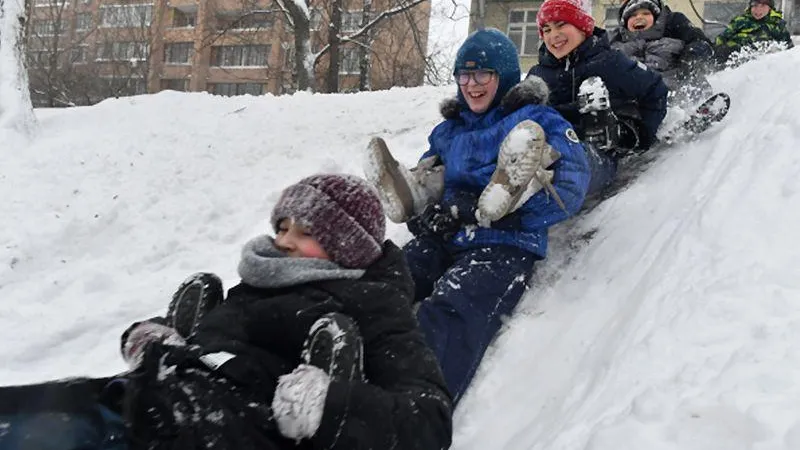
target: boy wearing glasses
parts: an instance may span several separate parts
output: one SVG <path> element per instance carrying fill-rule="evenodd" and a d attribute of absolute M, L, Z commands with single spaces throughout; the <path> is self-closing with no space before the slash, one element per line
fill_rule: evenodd
<path fill-rule="evenodd" d="M 511 314 L 525 290 L 535 262 L 546 257 L 548 228 L 577 212 L 583 203 L 589 181 L 589 169 L 585 152 L 570 124 L 551 108 L 542 105 L 548 95 L 547 86 L 537 77 L 520 84 L 521 73 L 514 45 L 500 30 L 482 29 L 469 36 L 458 51 L 453 72 L 458 85 L 456 98 L 443 102 L 440 110 L 445 119 L 429 134 L 429 147 L 414 170 L 405 169 L 390 155 L 384 141 L 376 137 L 368 149 L 367 178 L 377 185 L 390 220 L 407 223 L 415 238 L 403 247 L 415 284 L 418 321 L 443 370 L 448 387 L 456 403 L 465 392 L 490 342 L 501 327 L 503 317 Z"/>

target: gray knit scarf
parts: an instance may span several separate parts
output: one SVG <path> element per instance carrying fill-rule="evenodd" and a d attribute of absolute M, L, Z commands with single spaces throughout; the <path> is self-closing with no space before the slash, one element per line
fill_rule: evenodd
<path fill-rule="evenodd" d="M 315 258 L 306 258 L 290 257 L 276 248 L 274 244 L 274 239 L 266 235 L 262 235 L 252 239 L 244 247 L 242 251 L 242 258 L 238 267 L 238 272 L 243 282 L 249 285 L 260 288 L 277 288 L 297 285 L 315 281 L 342 279 L 358 279 L 364 274 L 364 270 L 358 269 L 345 269 L 332 261 Z"/>

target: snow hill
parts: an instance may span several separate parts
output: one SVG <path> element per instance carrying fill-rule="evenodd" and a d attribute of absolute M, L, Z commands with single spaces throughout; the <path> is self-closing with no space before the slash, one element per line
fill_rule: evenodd
<path fill-rule="evenodd" d="M 726 120 L 696 141 L 667 152 L 628 189 L 556 230 L 550 258 L 538 267 L 531 290 L 490 351 L 470 391 L 456 413 L 455 449 L 709 450 L 800 449 L 800 295 L 800 151 L 800 94 L 794 82 L 800 49 L 764 57 L 711 79 L 715 88 L 729 92 L 734 102 Z M 316 171 L 337 171 L 360 174 L 362 151 L 371 136 L 382 135 L 405 163 L 413 163 L 426 148 L 426 135 L 438 120 L 437 103 L 456 89 L 427 87 L 350 95 L 309 95 L 222 98 L 203 94 L 165 93 L 107 101 L 89 108 L 37 111 L 41 133 L 31 144 L 0 150 L 0 384 L 24 383 L 76 375 L 109 375 L 125 368 L 118 354 L 118 336 L 131 321 L 163 313 L 174 288 L 191 272 L 212 270 L 233 283 L 240 249 L 248 238 L 268 230 L 268 214 L 282 187 Z M 411 237 L 401 226 L 390 226 L 390 237 L 402 243 Z"/>

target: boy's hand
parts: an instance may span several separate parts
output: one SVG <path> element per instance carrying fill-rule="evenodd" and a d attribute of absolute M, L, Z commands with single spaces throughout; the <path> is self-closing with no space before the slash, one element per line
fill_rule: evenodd
<path fill-rule="evenodd" d="M 121 349 L 123 358 L 131 369 L 137 369 L 141 364 L 145 350 L 148 344 L 155 342 L 159 342 L 169 346 L 181 346 L 185 345 L 185 341 L 174 329 L 162 324 L 151 321 L 144 321 L 135 323 L 125 331 L 122 337 L 122 344 Z"/>
<path fill-rule="evenodd" d="M 284 437 L 297 440 L 312 437 L 316 432 L 322 419 L 330 378 L 323 370 L 315 366 L 305 364 L 301 364 L 292 373 L 280 376 L 272 403 L 273 414 L 279 430 Z"/>

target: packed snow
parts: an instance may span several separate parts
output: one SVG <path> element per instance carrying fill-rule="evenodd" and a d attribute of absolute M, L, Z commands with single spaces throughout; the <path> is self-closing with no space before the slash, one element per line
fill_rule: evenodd
<path fill-rule="evenodd" d="M 796 237 L 800 216 L 800 93 L 793 82 L 800 55 L 797 49 L 764 57 L 711 78 L 714 88 L 729 92 L 734 100 L 728 117 L 697 140 L 665 152 L 634 184 L 588 213 L 554 229 L 550 258 L 538 266 L 529 292 L 489 352 L 471 388 L 455 413 L 455 449 L 709 450 L 800 449 L 800 254 Z M 438 103 L 456 89 L 425 87 L 358 94 L 224 97 L 170 92 L 106 101 L 93 107 L 36 111 L 40 126 L 35 140 L 0 151 L 0 298 L 0 384 L 25 383 L 77 375 L 110 375 L 126 368 L 119 354 L 119 335 L 132 321 L 164 313 L 173 291 L 190 273 L 212 270 L 232 285 L 241 248 L 249 238 L 269 230 L 269 213 L 283 186 L 320 171 L 360 174 L 364 149 L 372 136 L 383 136 L 400 161 L 412 165 L 427 147 L 426 136 L 438 121 Z M 389 236 L 401 244 L 411 238 L 403 226 L 390 225 Z"/>

